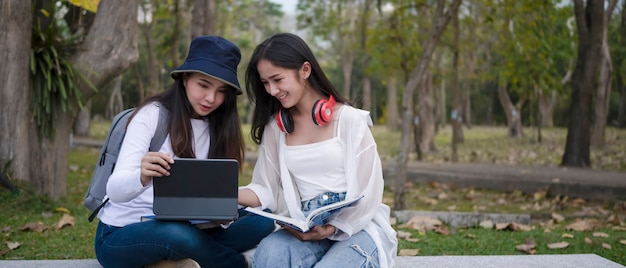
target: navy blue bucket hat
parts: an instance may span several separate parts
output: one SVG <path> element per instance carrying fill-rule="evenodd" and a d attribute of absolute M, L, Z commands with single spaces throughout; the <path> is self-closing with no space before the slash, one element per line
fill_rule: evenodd
<path fill-rule="evenodd" d="M 238 95 L 243 94 L 239 84 L 237 76 L 237 67 L 241 58 L 241 54 L 239 48 L 228 40 L 218 36 L 199 36 L 192 39 L 190 46 L 188 56 L 183 64 L 171 73 L 172 78 L 176 79 L 180 73 L 191 72 L 197 72 L 217 79 L 226 84 L 235 88 Z"/>

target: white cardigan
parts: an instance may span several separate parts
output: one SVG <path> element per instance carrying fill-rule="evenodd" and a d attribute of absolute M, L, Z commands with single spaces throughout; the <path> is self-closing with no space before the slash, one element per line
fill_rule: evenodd
<path fill-rule="evenodd" d="M 384 186 L 381 161 L 378 154 L 375 141 L 369 128 L 372 124 L 369 112 L 346 105 L 342 105 L 333 118 L 344 152 L 345 177 L 347 181 L 347 187 L 346 200 L 361 195 L 365 197 L 354 206 L 345 208 L 329 220 L 329 224 L 337 227 L 341 232 L 328 238 L 339 241 L 344 240 L 363 229 L 371 236 L 377 245 L 381 267 L 393 267 L 397 249 L 397 243 L 396 232 L 391 226 L 389 219 L 390 215 L 390 208 L 382 202 Z M 262 141 L 252 177 L 252 181 L 249 185 L 241 187 L 250 189 L 255 192 L 261 203 L 262 208 L 268 208 L 278 214 L 289 215 L 295 218 L 305 219 L 300 207 L 300 198 L 285 163 L 284 155 L 285 145 L 285 134 L 278 129 L 274 119 L 265 128 Z"/>

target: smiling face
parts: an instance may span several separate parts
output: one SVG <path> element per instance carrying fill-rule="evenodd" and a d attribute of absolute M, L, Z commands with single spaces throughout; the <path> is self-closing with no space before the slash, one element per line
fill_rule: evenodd
<path fill-rule="evenodd" d="M 305 94 L 306 82 L 304 81 L 310 74 L 310 67 L 307 61 L 304 63 L 302 68 L 298 70 L 293 70 L 275 66 L 267 60 L 263 59 L 258 62 L 257 67 L 261 82 L 262 82 L 267 93 L 279 100 L 284 108 L 290 108 L 298 104 Z"/>
<path fill-rule="evenodd" d="M 206 116 L 219 107 L 224 102 L 226 91 L 230 89 L 226 84 L 212 77 L 199 73 L 184 73 L 183 80 L 187 96 L 189 102 L 193 108 L 194 113 L 191 117 L 196 118 L 200 118 Z"/>

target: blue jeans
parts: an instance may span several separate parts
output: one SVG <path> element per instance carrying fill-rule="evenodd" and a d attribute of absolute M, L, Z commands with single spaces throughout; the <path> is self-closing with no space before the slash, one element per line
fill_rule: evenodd
<path fill-rule="evenodd" d="M 348 240 L 340 241 L 336 241 L 325 239 L 318 241 L 301 241 L 285 230 L 279 230 L 269 235 L 261 241 L 255 253 L 253 264 L 254 267 L 340 267 L 344 268 L 353 267 L 379 267 L 378 251 L 374 241 L 366 232 L 362 230 L 351 236 Z M 340 201 L 345 199 L 345 193 L 325 193 L 313 199 L 301 202 L 305 216 L 308 212 L 321 206 Z"/>
<path fill-rule="evenodd" d="M 246 261 L 240 253 L 255 247 L 261 239 L 274 230 L 274 222 L 263 217 L 254 215 L 240 209 L 238 219 L 226 229 L 220 228 L 200 229 L 187 222 L 154 220 L 135 223 L 122 227 L 113 227 L 100 222 L 97 228 L 95 240 L 95 251 L 98 260 L 103 267 L 140 267 L 163 260 L 177 260 L 185 258 L 192 258 L 203 267 L 246 267 Z"/>

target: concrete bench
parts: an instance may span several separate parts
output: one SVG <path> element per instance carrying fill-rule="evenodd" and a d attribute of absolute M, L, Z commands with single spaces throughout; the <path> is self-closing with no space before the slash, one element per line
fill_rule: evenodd
<path fill-rule="evenodd" d="M 597 255 L 593 254 L 555 254 L 553 255 L 503 255 L 481 256 L 401 256 L 396 258 L 396 268 L 435 267 L 456 267 L 463 268 L 490 267 L 525 268 L 529 267 L 538 268 L 564 268 L 568 267 L 577 268 L 595 268 L 599 267 L 608 268 L 616 268 L 624 266 Z M 68 267 L 77 268 L 101 268 L 96 259 L 82 259 L 80 260 L 0 260 L 0 267 L 5 268 L 29 268 L 33 267 L 50 268 L 64 268 Z"/>

